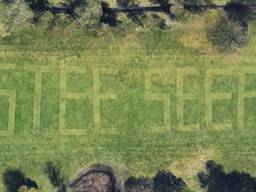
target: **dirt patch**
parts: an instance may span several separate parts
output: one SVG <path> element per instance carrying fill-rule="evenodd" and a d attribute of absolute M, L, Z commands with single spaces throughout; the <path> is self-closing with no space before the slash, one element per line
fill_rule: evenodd
<path fill-rule="evenodd" d="M 190 188 L 197 191 L 200 191 L 200 188 L 196 178 L 197 173 L 205 168 L 205 164 L 208 160 L 213 159 L 216 153 L 215 150 L 211 149 L 198 149 L 198 150 L 189 154 L 183 158 L 175 161 L 171 163 L 170 168 L 171 171 L 176 175 L 184 180 L 188 186 Z"/>
<path fill-rule="evenodd" d="M 115 174 L 113 170 L 110 166 L 99 164 L 92 166 L 88 169 L 80 173 L 70 182 L 69 187 L 73 189 L 76 192 L 118 192 L 120 191 L 120 187 L 117 181 Z"/>

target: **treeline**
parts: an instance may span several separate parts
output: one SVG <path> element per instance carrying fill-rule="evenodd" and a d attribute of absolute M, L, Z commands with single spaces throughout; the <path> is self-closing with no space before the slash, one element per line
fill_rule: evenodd
<path fill-rule="evenodd" d="M 129 18 L 134 22 L 144 27 L 143 23 L 146 17 L 145 12 L 162 12 L 168 15 L 173 20 L 178 19 L 171 9 L 171 8 L 177 4 L 181 4 L 184 10 L 186 10 L 196 14 L 199 14 L 209 9 L 223 9 L 227 14 L 230 19 L 237 20 L 247 21 L 253 18 L 256 7 L 254 0 L 232 0 L 225 5 L 217 5 L 209 0 L 181 0 L 174 3 L 167 0 L 149 0 L 152 6 L 143 7 L 138 0 L 116 0 L 117 7 L 110 7 L 108 3 L 104 1 L 94 0 L 62 0 L 58 6 L 50 3 L 49 0 L 0 0 L 0 22 L 10 29 L 14 27 L 21 26 L 27 22 L 30 23 L 35 24 L 39 23 L 42 17 L 49 17 L 52 22 L 62 15 L 74 22 L 80 27 L 89 28 L 95 27 L 102 22 L 111 26 L 116 26 L 123 22 L 117 18 L 118 13 L 126 13 L 128 18 Z M 154 15 L 156 19 L 158 17 Z M 163 19 L 162 22 L 166 22 Z"/>
<path fill-rule="evenodd" d="M 63 0 L 57 5 L 52 4 L 49 0 L 0 0 L 0 37 L 9 36 L 14 30 L 31 25 L 50 30 L 57 27 L 62 28 L 72 25 L 73 28 L 78 28 L 90 31 L 96 31 L 106 27 L 115 28 L 125 28 L 132 24 L 138 25 L 140 27 L 145 28 L 158 27 L 162 29 L 167 29 L 171 27 L 173 22 L 182 21 L 185 12 L 192 14 L 201 14 L 210 9 L 215 9 L 219 11 L 219 19 L 207 29 L 207 36 L 210 42 L 216 46 L 220 50 L 226 50 L 235 47 L 240 47 L 246 45 L 248 41 L 248 26 L 255 18 L 255 11 L 256 7 L 255 0 L 231 0 L 225 5 L 216 5 L 210 0 L 179 0 L 174 3 L 169 0 L 149 0 L 152 6 L 143 7 L 138 0 L 116 0 L 117 7 L 111 7 L 107 2 L 96 0 Z M 182 9 L 178 15 L 171 9 L 177 5 L 182 5 Z"/>
<path fill-rule="evenodd" d="M 110 166 L 102 164 L 97 164 L 93 165 L 88 169 L 78 174 L 75 179 L 69 180 L 67 176 L 63 172 L 61 167 L 57 164 L 50 161 L 44 165 L 43 170 L 56 192 L 80 191 L 97 192 L 105 191 L 106 192 L 192 192 L 191 190 L 183 179 L 176 176 L 171 172 L 166 170 L 160 170 L 152 177 L 147 177 L 143 176 L 137 177 L 131 176 L 126 179 L 121 181 L 116 171 Z M 197 174 L 197 180 L 202 189 L 208 192 L 256 192 L 256 178 L 247 173 L 235 171 L 225 172 L 223 166 L 210 160 L 206 163 L 205 170 Z M 36 182 L 29 178 L 19 169 L 8 169 L 3 173 L 2 177 L 6 192 L 40 192 L 42 189 Z"/>
<path fill-rule="evenodd" d="M 74 22 L 78 26 L 84 28 L 88 28 L 98 24 L 99 18 L 102 14 L 101 4 L 97 1 L 93 0 L 71 0 L 61 1 L 59 6 L 52 5 L 48 0 L 1 0 L 0 5 L 0 23 L 5 27 L 8 32 L 11 32 L 14 28 L 21 27 L 29 24 L 38 25 L 43 22 L 47 22 L 47 27 L 49 28 L 54 25 L 58 25 L 62 19 L 62 23 L 70 22 Z"/>

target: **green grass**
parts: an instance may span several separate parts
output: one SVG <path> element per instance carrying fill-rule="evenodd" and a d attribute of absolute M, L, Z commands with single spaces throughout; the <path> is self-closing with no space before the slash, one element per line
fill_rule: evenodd
<path fill-rule="evenodd" d="M 51 160 L 58 162 L 63 168 L 63 172 L 71 178 L 77 171 L 95 162 L 105 162 L 121 168 L 125 167 L 129 170 L 129 174 L 138 175 L 153 175 L 159 169 L 169 169 L 172 163 L 183 159 L 201 155 L 198 151 L 214 151 L 213 155 L 209 157 L 224 165 L 227 170 L 235 169 L 256 175 L 255 168 L 256 153 L 255 130 L 255 109 L 256 99 L 245 99 L 245 129 L 240 129 L 236 123 L 236 111 L 238 79 L 236 74 L 214 76 L 213 81 L 212 91 L 233 93 L 234 97 L 231 101 L 217 100 L 213 102 L 213 122 L 221 123 L 228 118 L 234 125 L 232 129 L 225 128 L 219 131 L 213 130 L 205 125 L 204 94 L 204 78 L 205 70 L 217 67 L 224 68 L 255 66 L 256 59 L 237 54 L 237 58 L 234 62 L 221 55 L 207 55 L 200 49 L 184 48 L 178 39 L 182 31 L 178 28 L 169 31 L 152 30 L 145 32 L 133 33 L 125 37 L 95 37 L 79 32 L 66 36 L 59 34 L 49 34 L 41 33 L 33 29 L 18 32 L 13 37 L 1 40 L 0 47 L 1 51 L 0 64 L 17 64 L 17 69 L 13 71 L 0 70 L 0 90 L 16 90 L 15 132 L 13 136 L 5 137 L 0 137 L 0 174 L 8 167 L 20 168 L 30 177 L 36 180 L 45 192 L 50 191 L 51 187 L 43 173 L 42 167 L 46 161 Z M 86 93 L 92 96 L 79 99 L 69 99 L 66 103 L 66 123 L 67 129 L 79 128 L 84 130 L 85 135 L 69 136 L 63 136 L 59 134 L 60 92 L 60 66 L 70 67 L 75 66 L 86 68 L 87 72 L 83 75 L 74 72 L 67 75 L 67 90 L 71 92 Z M 201 123 L 201 130 L 181 131 L 177 130 L 177 91 L 175 81 L 177 67 L 189 67 L 194 67 L 200 71 L 199 75 L 185 76 L 184 81 L 184 93 L 198 93 L 198 101 L 184 101 L 184 120 L 186 124 Z M 152 69 L 165 69 L 163 74 L 153 76 L 151 92 L 169 94 L 171 109 L 170 115 L 171 125 L 169 131 L 155 132 L 156 127 L 163 126 L 164 117 L 163 102 L 145 100 L 145 74 Z M 27 64 L 33 65 L 56 66 L 56 70 L 42 74 L 42 97 L 40 103 L 40 132 L 33 130 L 34 73 L 24 69 Z M 99 89 L 101 93 L 111 92 L 117 95 L 117 100 L 102 100 L 99 107 L 101 116 L 101 128 L 105 132 L 101 134 L 95 132 L 93 104 L 99 95 L 93 92 L 94 81 L 92 72 L 97 68 L 105 68 L 117 70 L 117 75 L 101 74 L 99 78 L 101 85 Z M 8 101 L 6 97 L 0 95 L 0 130 L 8 128 Z M 256 74 L 249 74 L 246 86 L 246 91 L 256 89 L 255 83 Z"/>

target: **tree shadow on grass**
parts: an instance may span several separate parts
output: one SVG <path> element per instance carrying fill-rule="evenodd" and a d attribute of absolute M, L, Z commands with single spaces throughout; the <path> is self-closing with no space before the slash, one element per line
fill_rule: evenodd
<path fill-rule="evenodd" d="M 204 172 L 199 172 L 198 175 L 197 174 L 201 187 L 207 189 L 207 192 L 256 192 L 256 178 L 252 177 L 250 174 L 243 172 L 233 171 L 229 172 L 225 172 L 222 165 L 217 164 L 213 161 L 208 161 L 206 164 L 206 171 Z"/>
<path fill-rule="evenodd" d="M 47 161 L 49 162 L 46 162 L 44 169 L 45 174 L 47 175 L 52 185 L 56 188 L 58 192 L 66 192 L 67 190 L 65 177 L 63 174 L 62 176 L 61 167 L 59 166 L 55 163 L 51 161 Z"/>
<path fill-rule="evenodd" d="M 17 192 L 21 186 L 25 186 L 30 189 L 31 188 L 39 189 L 38 188 L 38 186 L 36 182 L 31 179 L 26 177 L 25 175 L 21 170 L 17 169 L 6 169 L 2 176 L 3 183 L 6 189 L 6 192 Z"/>

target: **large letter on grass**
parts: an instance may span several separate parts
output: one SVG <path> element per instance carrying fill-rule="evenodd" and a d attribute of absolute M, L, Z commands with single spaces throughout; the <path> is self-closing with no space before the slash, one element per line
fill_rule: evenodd
<path fill-rule="evenodd" d="M 239 79 L 238 94 L 238 105 L 237 116 L 238 127 L 239 129 L 243 129 L 244 128 L 244 124 L 245 118 L 244 119 L 245 111 L 245 99 L 248 98 L 256 98 L 256 91 L 254 90 L 246 90 L 246 75 L 247 75 L 251 74 L 256 75 L 256 68 L 254 67 L 247 67 L 238 70 Z"/>
<path fill-rule="evenodd" d="M 14 133 L 15 121 L 15 117 L 16 99 L 16 91 L 10 90 L 6 90 L 0 89 L 0 96 L 3 96 L 8 98 L 8 126 L 7 130 L 0 130 L 0 136 L 12 136 Z M 14 70 L 16 69 L 16 65 L 9 64 L 7 65 L 0 64 L 0 70 L 6 70 L 11 71 L 9 70 Z M 1 109 L 1 105 L 0 107 Z"/>
<path fill-rule="evenodd" d="M 40 118 L 41 108 L 42 82 L 42 77 L 43 73 L 48 73 L 56 71 L 56 66 L 49 66 L 31 65 L 24 65 L 24 69 L 28 71 L 34 72 L 35 77 L 34 80 L 34 96 L 33 115 L 33 127 L 34 131 L 39 132 L 40 132 L 40 123 L 41 119 Z"/>
<path fill-rule="evenodd" d="M 227 121 L 223 123 L 219 124 L 220 123 L 217 124 L 213 122 L 213 100 L 231 100 L 232 98 L 232 93 L 228 92 L 219 93 L 217 92 L 212 92 L 213 80 L 213 75 L 233 75 L 235 71 L 229 68 L 217 68 L 215 69 L 208 69 L 206 70 L 205 89 L 205 93 L 206 99 L 205 97 L 206 113 L 206 125 L 208 128 L 212 128 L 216 130 L 221 130 L 227 128 L 232 128 L 232 123 Z"/>
<path fill-rule="evenodd" d="M 178 130 L 199 130 L 200 128 L 200 124 L 185 125 L 184 120 L 184 100 L 197 100 L 198 98 L 198 92 L 197 94 L 193 93 L 184 93 L 184 76 L 187 75 L 199 75 L 199 73 L 198 69 L 194 68 L 178 68 L 177 71 L 177 79 L 176 83 L 177 89 L 177 116 L 178 126 Z"/>
<path fill-rule="evenodd" d="M 66 116 L 66 100 L 83 99 L 84 99 L 90 95 L 88 93 L 84 93 L 70 92 L 67 90 L 67 74 L 70 73 L 76 73 L 85 75 L 87 70 L 85 69 L 87 68 L 77 67 L 63 67 L 61 68 L 60 85 L 60 106 L 59 125 L 59 130 L 61 135 L 82 135 L 86 133 L 83 128 L 68 129 L 66 128 L 66 124 L 65 120 Z"/>
<path fill-rule="evenodd" d="M 101 129 L 101 125 L 100 121 L 101 117 L 100 112 L 100 106 L 101 100 L 112 100 L 117 99 L 117 95 L 113 93 L 107 92 L 109 93 L 101 93 L 100 89 L 101 87 L 100 78 L 100 74 L 116 74 L 117 72 L 117 70 L 106 68 L 94 68 L 93 71 L 93 119 L 94 127 L 96 132 L 103 132 L 105 131 Z"/>
<path fill-rule="evenodd" d="M 170 94 L 158 93 L 153 93 L 151 89 L 152 89 L 152 79 L 151 79 L 153 74 L 163 75 L 168 70 L 162 69 L 154 69 L 145 73 L 145 99 L 155 101 L 159 101 L 163 102 L 164 108 L 164 120 L 163 125 L 162 127 L 158 127 L 154 130 L 152 131 L 169 131 L 171 128 L 171 113 Z"/>

